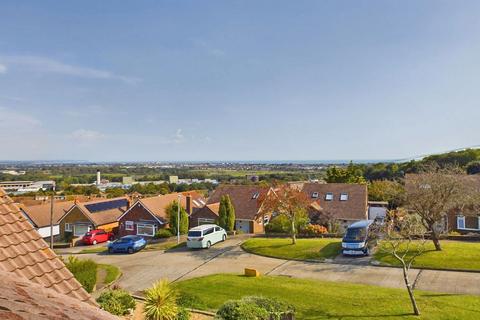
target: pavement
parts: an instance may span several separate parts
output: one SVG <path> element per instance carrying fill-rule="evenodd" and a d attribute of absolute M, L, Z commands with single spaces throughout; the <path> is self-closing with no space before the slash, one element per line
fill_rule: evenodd
<path fill-rule="evenodd" d="M 169 251 L 142 251 L 132 255 L 124 254 L 80 254 L 79 258 L 90 258 L 100 263 L 113 264 L 119 267 L 123 274 L 118 283 L 119 286 L 134 293 L 139 293 L 153 284 L 156 280 L 167 278 L 172 281 L 179 281 L 191 278 L 220 273 L 243 273 L 245 267 L 258 269 L 261 274 L 328 281 L 364 284 L 395 288 L 404 288 L 402 269 L 396 268 L 371 266 L 366 259 L 339 257 L 327 263 L 295 261 L 264 257 L 248 253 L 242 250 L 240 244 L 246 239 L 241 237 L 229 239 L 223 243 L 219 243 L 207 250 L 203 249 L 193 250 L 186 248 L 181 248 Z M 467 294 L 480 295 L 480 273 L 449 271 L 437 271 L 412 269 L 410 273 L 411 282 L 418 276 L 417 289 L 431 291 L 458 294 Z"/>

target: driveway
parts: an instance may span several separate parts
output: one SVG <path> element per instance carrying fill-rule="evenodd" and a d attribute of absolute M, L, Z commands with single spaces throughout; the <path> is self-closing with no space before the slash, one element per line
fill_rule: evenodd
<path fill-rule="evenodd" d="M 191 250 L 184 248 L 171 251 L 161 251 L 139 252 L 132 255 L 82 254 L 78 258 L 90 258 L 100 263 L 114 264 L 120 268 L 123 274 L 118 284 L 129 291 L 138 293 L 151 286 L 153 282 L 162 278 L 167 278 L 174 282 L 195 277 L 219 273 L 243 273 L 245 267 L 257 268 L 262 274 L 300 278 L 306 278 L 327 281 L 357 283 L 396 288 L 404 288 L 403 279 L 401 269 L 395 268 L 368 266 L 353 260 L 348 261 L 338 260 L 332 263 L 314 263 L 294 261 L 264 257 L 244 252 L 239 245 L 243 242 L 243 238 L 234 238 L 218 244 L 207 250 Z M 458 294 L 471 294 L 480 295 L 480 286 L 474 285 L 480 283 L 480 273 L 422 270 L 411 270 L 411 280 L 418 276 L 417 289 Z"/>

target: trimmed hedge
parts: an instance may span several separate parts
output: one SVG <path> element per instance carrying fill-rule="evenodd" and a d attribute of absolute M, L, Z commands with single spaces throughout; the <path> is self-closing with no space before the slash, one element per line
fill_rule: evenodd
<path fill-rule="evenodd" d="M 73 256 L 69 256 L 67 263 L 65 263 L 66 266 L 74 276 L 80 283 L 88 293 L 91 293 L 95 287 L 97 280 L 97 264 L 93 260 L 89 259 L 85 260 L 81 260 Z"/>
<path fill-rule="evenodd" d="M 159 229 L 155 234 L 154 238 L 168 238 L 173 236 L 173 234 L 171 230 L 169 229 Z"/>
<path fill-rule="evenodd" d="M 238 300 L 227 301 L 217 312 L 217 317 L 224 320 L 235 320 L 239 319 L 246 320 L 275 320 L 294 319 L 294 307 L 288 304 L 272 298 L 259 297 L 253 296 L 248 296 Z"/>

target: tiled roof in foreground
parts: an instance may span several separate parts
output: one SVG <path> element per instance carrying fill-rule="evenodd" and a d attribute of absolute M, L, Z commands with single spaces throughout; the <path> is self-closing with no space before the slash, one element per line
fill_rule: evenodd
<path fill-rule="evenodd" d="M 46 288 L 42 286 L 10 272 L 0 271 L 0 319 L 8 319 L 43 320 L 47 319 L 68 320 L 118 320 L 118 318 L 96 307 L 84 302 L 79 301 L 73 297 L 60 294 L 54 290 Z"/>
<path fill-rule="evenodd" d="M 6 194 L 1 188 L 0 190 L 0 271 L 11 272 L 20 277 L 78 300 L 88 302 L 94 304 L 90 296 L 73 276 L 64 264 L 48 246 L 38 233 L 23 215 L 20 210 Z"/>

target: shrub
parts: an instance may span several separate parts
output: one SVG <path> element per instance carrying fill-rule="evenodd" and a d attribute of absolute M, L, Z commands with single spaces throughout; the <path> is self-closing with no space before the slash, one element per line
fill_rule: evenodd
<path fill-rule="evenodd" d="M 310 224 L 306 226 L 301 230 L 301 232 L 302 234 L 312 236 L 318 236 L 324 234 L 325 234 L 328 232 L 326 227 L 320 225 Z"/>
<path fill-rule="evenodd" d="M 120 289 L 113 290 L 108 290 L 103 292 L 96 301 L 98 302 L 101 308 L 107 311 L 112 314 L 121 316 L 129 313 L 131 309 L 135 309 L 135 301 L 131 295 L 127 291 Z"/>
<path fill-rule="evenodd" d="M 65 242 L 69 243 L 70 242 L 72 241 L 73 237 L 73 232 L 69 231 L 65 231 L 64 234 L 64 238 Z"/>
<path fill-rule="evenodd" d="M 95 286 L 97 279 L 97 265 L 94 261 L 90 259 L 86 260 L 81 260 L 73 256 L 69 256 L 67 261 L 66 266 L 74 276 L 77 279 L 87 292 L 91 293 Z"/>
<path fill-rule="evenodd" d="M 152 288 L 146 290 L 145 292 L 144 315 L 147 320 L 176 320 L 179 312 L 179 308 L 177 305 L 178 293 L 175 289 L 171 287 L 169 282 L 165 279 L 155 282 Z"/>
<path fill-rule="evenodd" d="M 270 222 L 265 226 L 265 231 L 268 233 L 276 233 L 291 234 L 291 223 L 289 219 L 284 215 L 279 215 L 272 218 Z M 295 224 L 297 231 L 297 233 L 308 225 L 308 217 L 304 212 L 296 214 Z"/>
<path fill-rule="evenodd" d="M 170 229 L 159 229 L 155 234 L 155 238 L 168 238 L 173 236 L 173 234 Z"/>
<path fill-rule="evenodd" d="M 240 319 L 245 320 L 269 320 L 269 316 L 268 312 L 264 309 L 256 305 L 252 304 L 248 304 L 241 300 L 231 300 L 233 301 L 228 301 L 222 305 L 220 309 L 217 311 L 217 315 L 220 319 L 227 320 L 236 320 Z"/>
<path fill-rule="evenodd" d="M 185 308 L 183 307 L 179 307 L 177 315 L 176 320 L 189 320 L 191 316 L 189 311 Z"/>
<path fill-rule="evenodd" d="M 218 310 L 217 315 L 220 319 L 229 320 L 234 320 L 238 319 L 247 320 L 281 320 L 288 314 L 294 314 L 294 308 L 290 305 L 272 298 L 268 298 L 251 296 L 252 297 L 245 297 L 240 300 L 234 300 L 228 301 Z"/>

